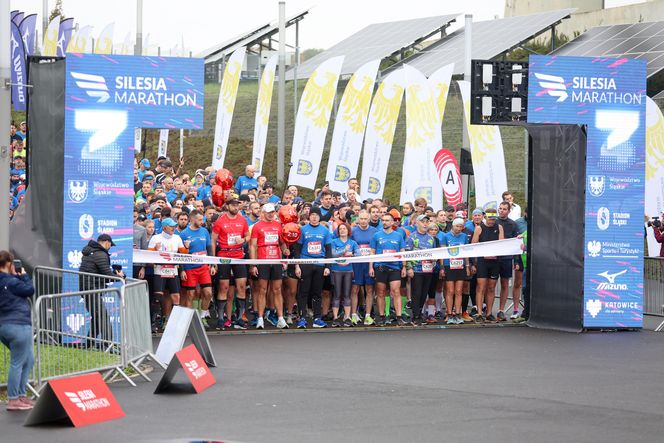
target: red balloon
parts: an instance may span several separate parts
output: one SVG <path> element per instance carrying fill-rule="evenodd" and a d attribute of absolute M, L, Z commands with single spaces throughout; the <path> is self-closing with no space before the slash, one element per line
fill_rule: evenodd
<path fill-rule="evenodd" d="M 215 181 L 217 185 L 221 186 L 224 190 L 228 189 L 232 189 L 234 183 L 233 174 L 228 170 L 223 168 L 216 171 L 215 177 Z"/>
<path fill-rule="evenodd" d="M 224 204 L 224 191 L 222 187 L 218 185 L 214 185 L 211 189 L 211 199 L 215 206 L 220 207 Z"/>
<path fill-rule="evenodd" d="M 282 240 L 286 243 L 290 245 L 295 243 L 300 240 L 301 234 L 300 226 L 296 223 L 291 222 L 284 225 L 282 232 Z"/>
<path fill-rule="evenodd" d="M 297 211 L 295 207 L 290 205 L 285 205 L 280 208 L 278 213 L 280 221 L 283 225 L 290 223 L 297 223 L 299 218 Z"/>

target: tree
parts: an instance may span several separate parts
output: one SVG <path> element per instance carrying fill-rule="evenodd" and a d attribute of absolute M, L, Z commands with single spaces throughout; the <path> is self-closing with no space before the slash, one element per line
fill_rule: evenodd
<path fill-rule="evenodd" d="M 56 0 L 56 3 L 53 9 L 50 13 L 49 18 L 49 24 L 55 17 L 60 16 L 61 21 L 65 18 L 63 10 L 63 0 Z"/>
<path fill-rule="evenodd" d="M 323 52 L 323 49 L 319 48 L 310 48 L 303 50 L 300 55 L 301 61 L 302 62 L 303 62 L 309 59 L 322 52 Z"/>

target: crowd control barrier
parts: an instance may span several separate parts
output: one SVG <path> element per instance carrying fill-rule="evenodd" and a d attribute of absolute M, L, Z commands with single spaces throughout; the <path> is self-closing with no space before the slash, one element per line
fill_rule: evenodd
<path fill-rule="evenodd" d="M 644 260 L 644 314 L 659 317 L 663 319 L 659 325 L 654 330 L 658 332 L 664 330 L 664 258 L 652 257 L 646 257 Z"/>

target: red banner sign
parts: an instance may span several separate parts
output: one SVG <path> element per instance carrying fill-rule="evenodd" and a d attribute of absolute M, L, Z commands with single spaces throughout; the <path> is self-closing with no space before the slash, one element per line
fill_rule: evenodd
<path fill-rule="evenodd" d="M 216 383 L 215 379 L 207 365 L 194 345 L 192 344 L 179 351 L 175 354 L 190 381 L 197 393 L 200 393 Z"/>

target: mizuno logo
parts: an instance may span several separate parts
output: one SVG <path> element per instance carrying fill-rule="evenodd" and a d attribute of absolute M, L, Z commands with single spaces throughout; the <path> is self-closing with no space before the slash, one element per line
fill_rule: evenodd
<path fill-rule="evenodd" d="M 557 102 L 562 102 L 568 98 L 568 94 L 566 91 L 566 87 L 565 82 L 563 78 L 559 76 L 550 75 L 538 73 L 533 73 L 539 81 L 539 85 L 546 90 L 546 91 L 550 96 L 558 98 Z"/>
<path fill-rule="evenodd" d="M 71 72 L 72 77 L 77 80 L 76 81 L 77 86 L 85 90 L 87 95 L 97 99 L 97 103 L 105 103 L 110 97 L 104 77 L 97 75 L 80 73 L 76 72 Z"/>
<path fill-rule="evenodd" d="M 614 283 L 616 278 L 621 275 L 626 273 L 627 269 L 624 270 L 613 274 L 609 274 L 607 270 L 602 273 L 598 274 L 598 275 L 603 277 L 607 279 L 609 283 L 613 284 Z"/>
<path fill-rule="evenodd" d="M 623 283 L 614 283 L 617 277 L 626 273 L 627 269 L 613 274 L 609 274 L 608 271 L 598 274 L 598 275 L 603 277 L 608 281 L 606 282 L 599 283 L 596 289 L 599 290 L 627 290 L 628 288 L 627 284 Z"/>

